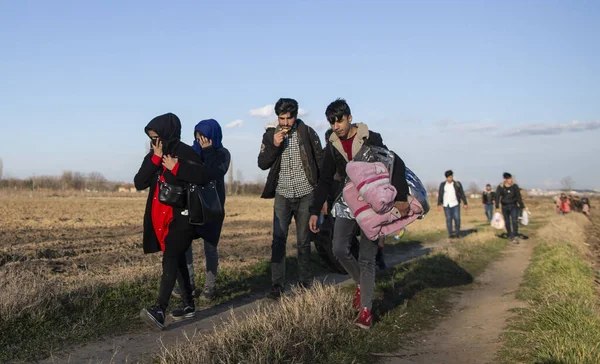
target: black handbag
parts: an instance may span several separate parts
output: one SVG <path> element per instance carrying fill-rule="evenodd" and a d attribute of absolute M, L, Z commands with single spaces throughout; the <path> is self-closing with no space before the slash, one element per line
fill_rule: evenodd
<path fill-rule="evenodd" d="M 204 225 L 208 223 L 222 221 L 224 217 L 224 210 L 217 191 L 216 181 L 212 181 L 205 185 L 200 185 L 190 184 L 188 190 L 188 203 L 189 223 L 193 225 Z"/>
<path fill-rule="evenodd" d="M 187 187 L 179 186 L 160 181 L 160 177 L 159 176 L 158 181 L 159 188 L 158 199 L 163 204 L 177 208 L 185 208 L 187 204 Z"/>

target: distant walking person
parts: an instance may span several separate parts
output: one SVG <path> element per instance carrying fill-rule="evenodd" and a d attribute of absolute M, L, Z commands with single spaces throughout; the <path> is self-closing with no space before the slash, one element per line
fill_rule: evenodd
<path fill-rule="evenodd" d="M 557 212 L 561 214 L 567 214 L 571 212 L 571 202 L 569 198 L 568 198 L 566 194 L 562 193 L 559 198 L 557 204 Z"/>
<path fill-rule="evenodd" d="M 591 207 L 590 203 L 589 198 L 585 197 L 581 199 L 582 207 L 582 213 L 588 217 L 588 218 L 591 217 Z"/>
<path fill-rule="evenodd" d="M 468 202 L 461 183 L 454 180 L 452 169 L 445 172 L 446 181 L 440 184 L 438 196 L 438 211 L 442 205 L 444 210 L 449 238 L 458 238 L 460 235 L 461 220 L 460 211 L 460 202 L 462 201 L 464 205 L 464 209 L 468 210 Z M 453 221 L 454 223 L 454 230 L 453 227 Z"/>
<path fill-rule="evenodd" d="M 293 216 L 296 224 L 297 241 L 298 270 L 300 285 L 307 288 L 310 284 L 311 278 L 310 260 L 311 256 L 311 245 L 309 229 L 310 214 L 309 209 L 313 201 L 313 192 L 318 182 L 322 151 L 321 142 L 316 132 L 297 117 L 298 113 L 298 104 L 296 100 L 285 98 L 280 98 L 275 105 L 275 112 L 279 118 L 277 127 L 267 129 L 263 136 L 261 148 L 258 158 L 258 166 L 263 170 L 270 169 L 262 198 L 275 198 L 274 205 L 273 236 L 271 262 L 272 288 L 267 297 L 273 299 L 278 299 L 283 291 L 286 271 L 285 260 L 288 231 Z"/>
<path fill-rule="evenodd" d="M 513 179 L 511 173 L 503 173 L 504 181 L 498 187 L 496 193 L 497 199 L 495 204 L 498 211 L 500 204 L 502 205 L 502 211 L 509 240 L 515 244 L 519 244 L 518 235 L 518 225 L 519 211 L 525 209 L 525 206 L 522 200 L 520 189 L 518 185 L 513 183 Z"/>
<path fill-rule="evenodd" d="M 483 193 L 482 198 L 482 202 L 484 206 L 486 216 L 488 220 L 488 222 L 491 222 L 494 212 L 494 205 L 496 201 L 497 197 L 496 196 L 496 192 L 493 191 L 491 185 L 487 183 L 486 188 L 486 189 Z"/>

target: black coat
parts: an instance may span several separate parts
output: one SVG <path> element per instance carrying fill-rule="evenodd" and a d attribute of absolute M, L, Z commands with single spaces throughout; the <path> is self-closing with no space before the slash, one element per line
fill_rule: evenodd
<path fill-rule="evenodd" d="M 206 184 L 216 176 L 211 175 L 211 170 L 205 167 L 199 155 L 189 146 L 179 141 L 181 127 L 178 117 L 172 114 L 165 114 L 153 119 L 145 128 L 146 134 L 150 130 L 155 131 L 163 141 L 163 152 L 179 158 L 179 167 L 175 176 L 168 169 L 164 173 L 165 183 L 181 186 L 185 186 L 189 183 L 194 183 L 199 185 Z M 154 195 L 159 177 L 163 171 L 162 165 L 157 165 L 152 162 L 153 151 L 146 155 L 138 172 L 134 178 L 134 184 L 137 190 L 143 190 L 149 188 L 149 192 L 143 222 L 143 249 L 146 254 L 160 251 L 160 246 L 152 222 L 151 212 Z M 173 218 L 169 226 L 169 232 L 165 239 L 165 245 L 183 245 L 195 237 L 194 226 L 189 224 L 189 216 L 181 214 L 186 208 L 173 208 Z"/>
<path fill-rule="evenodd" d="M 493 191 L 483 191 L 482 198 L 482 203 L 485 204 L 494 204 L 497 198 L 496 195 L 497 194 Z"/>
<path fill-rule="evenodd" d="M 497 199 L 495 203 L 497 209 L 500 205 L 505 206 L 516 206 L 523 209 L 525 208 L 520 191 L 519 185 L 514 184 L 510 187 L 506 187 L 503 183 L 498 186 L 496 191 Z"/>
<path fill-rule="evenodd" d="M 316 186 L 319 178 L 319 166 L 321 162 L 322 149 L 320 139 L 315 131 L 298 118 L 296 121 L 300 151 L 300 156 L 306 177 L 312 186 Z M 263 170 L 270 169 L 262 196 L 262 198 L 273 198 L 275 197 L 281 166 L 281 156 L 284 150 L 284 142 L 278 148 L 273 144 L 274 134 L 280 130 L 279 127 L 267 129 L 263 135 L 261 150 L 258 157 L 258 166 Z"/>
<path fill-rule="evenodd" d="M 453 183 L 456 195 L 456 197 L 459 203 L 462 201 L 464 205 L 468 205 L 468 202 L 461 183 L 458 181 L 454 181 L 454 183 Z M 445 181 L 440 184 L 438 196 L 438 206 L 442 206 L 443 202 L 444 194 L 444 187 L 446 183 Z"/>
<path fill-rule="evenodd" d="M 225 175 L 229 168 L 231 158 L 230 153 L 225 147 L 216 148 L 210 147 L 202 150 L 202 158 L 207 169 L 212 179 L 216 180 L 216 185 L 219 198 L 223 207 L 225 206 L 226 199 L 225 180 Z M 196 226 L 195 231 L 195 238 L 199 237 L 204 239 L 212 245 L 218 245 L 223 224 L 223 220 L 201 226 Z"/>

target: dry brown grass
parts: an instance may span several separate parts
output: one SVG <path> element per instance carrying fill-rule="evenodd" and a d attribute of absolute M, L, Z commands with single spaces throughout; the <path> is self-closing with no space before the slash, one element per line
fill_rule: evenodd
<path fill-rule="evenodd" d="M 262 305 L 243 317 L 239 318 L 232 314 L 230 318 L 215 328 L 212 334 L 199 334 L 174 347 L 163 347 L 160 359 L 161 363 L 271 363 L 308 363 L 317 361 L 336 348 L 343 347 L 348 337 L 347 332 L 353 329 L 351 321 L 355 314 L 351 304 L 351 295 L 337 287 L 315 284 L 311 289 L 284 296 L 276 303 Z"/>
<path fill-rule="evenodd" d="M 79 194 L 55 197 L 53 193 L 32 193 L 22 192 L 15 194 L 0 193 L 0 253 L 0 315 L 18 315 L 22 310 L 17 307 L 32 307 L 56 294 L 67 293 L 101 283 L 117 283 L 123 281 L 132 281 L 149 274 L 157 274 L 160 269 L 160 254 L 144 255 L 141 248 L 142 228 L 141 224 L 146 198 L 143 194 L 127 194 L 125 198 L 118 194 L 98 197 L 94 194 Z M 267 257 L 270 252 L 272 202 L 252 197 L 235 197 L 229 199 L 227 205 L 227 217 L 220 246 L 221 268 L 250 266 Z M 203 250 L 197 247 L 195 253 L 197 264 L 203 265 Z"/>
<path fill-rule="evenodd" d="M 0 315 L 19 315 L 23 307 L 31 308 L 55 295 L 76 291 L 103 283 L 115 283 L 135 280 L 145 276 L 158 274 L 160 270 L 160 254 L 144 255 L 141 248 L 142 222 L 146 198 L 145 193 L 107 193 L 101 194 L 34 191 L 36 192 L 14 192 L 5 190 L 0 192 L 0 256 Z M 249 267 L 269 257 L 272 231 L 272 201 L 252 196 L 236 196 L 228 198 L 226 206 L 227 215 L 220 245 L 220 266 L 224 268 L 240 268 Z M 409 234 L 421 235 L 434 234 L 445 230 L 444 214 L 434 209 L 424 219 L 409 226 Z M 483 212 L 475 200 L 469 211 L 462 211 L 463 227 L 482 223 Z M 196 242 L 195 260 L 199 268 L 204 264 L 203 250 Z M 288 254 L 294 256 L 295 228 L 290 229 Z"/>

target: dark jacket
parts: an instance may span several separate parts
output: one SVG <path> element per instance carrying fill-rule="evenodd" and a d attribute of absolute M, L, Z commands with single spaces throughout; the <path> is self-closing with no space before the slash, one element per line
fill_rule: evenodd
<path fill-rule="evenodd" d="M 493 204 L 496 202 L 497 196 L 496 198 L 496 193 L 493 191 L 489 191 L 489 193 L 486 189 L 486 191 L 483 191 L 482 198 L 482 203 L 485 204 Z"/>
<path fill-rule="evenodd" d="M 506 187 L 503 182 L 497 188 L 496 195 L 497 193 L 497 199 L 495 204 L 496 208 L 499 208 L 500 203 L 504 206 L 516 206 L 523 209 L 525 208 L 521 195 L 519 186 L 516 184 L 514 184 L 510 187 Z"/>
<path fill-rule="evenodd" d="M 301 120 L 297 118 L 296 125 L 300 150 L 300 156 L 306 177 L 312 186 L 316 186 L 319 178 L 319 166 L 321 162 L 322 154 L 322 149 L 320 139 L 315 131 Z M 268 128 L 265 132 L 263 136 L 261 148 L 258 158 L 258 166 L 263 170 L 270 169 L 262 196 L 262 198 L 273 198 L 275 197 L 281 166 L 281 156 L 284 150 L 284 142 L 278 148 L 273 144 L 274 134 L 281 130 L 279 126 Z"/>
<path fill-rule="evenodd" d="M 163 141 L 163 153 L 179 158 L 179 166 L 175 176 L 167 169 L 164 173 L 165 183 L 186 187 L 188 183 L 205 184 L 217 177 L 211 171 L 204 166 L 200 157 L 192 148 L 180 141 L 181 123 L 175 114 L 166 114 L 154 118 L 145 128 L 146 134 L 150 130 L 155 131 Z M 144 217 L 143 228 L 143 247 L 144 253 L 154 253 L 160 251 L 160 246 L 153 227 L 151 212 L 152 203 L 158 179 L 163 171 L 162 165 L 155 165 L 151 160 L 153 153 L 152 151 L 146 155 L 138 172 L 134 178 L 134 184 L 137 190 L 143 190 L 149 188 L 149 192 Z M 189 224 L 188 215 L 181 215 L 185 208 L 173 208 L 173 218 L 169 226 L 169 231 L 165 241 L 165 245 L 174 244 L 180 244 L 194 239 L 194 227 Z"/>
<path fill-rule="evenodd" d="M 216 183 L 216 187 L 220 202 L 224 209 L 226 200 L 225 180 L 225 176 L 229 168 L 231 159 L 230 152 L 222 145 L 222 131 L 218 122 L 213 119 L 207 119 L 199 122 L 195 127 L 193 149 L 200 155 L 205 166 Z M 212 245 L 218 245 L 223 224 L 223 220 L 195 227 L 195 238 L 202 238 Z M 200 133 L 212 141 L 212 146 L 203 149 L 195 138 L 196 131 Z"/>
<path fill-rule="evenodd" d="M 313 203 L 310 209 L 310 214 L 318 216 L 329 195 L 332 193 L 337 197 L 343 188 L 346 175 L 346 166 L 348 162 L 348 158 L 344 150 L 340 140 L 336 134 L 331 134 L 328 145 L 326 145 L 321 168 L 321 173 L 315 193 Z M 409 188 L 406 179 L 406 168 L 402 159 L 395 155 L 392 179 L 391 183 L 396 188 L 397 192 L 396 201 L 407 201 L 407 196 L 409 193 Z M 380 134 L 370 131 L 365 124 L 357 124 L 358 130 L 353 142 L 352 149 L 354 156 L 364 144 L 369 145 L 386 148 L 383 142 Z M 332 187 L 336 182 L 338 185 L 338 191 L 332 191 Z"/>
<path fill-rule="evenodd" d="M 459 203 L 462 201 L 464 205 L 468 205 L 468 202 L 461 183 L 458 181 L 454 181 L 453 185 L 454 185 L 456 196 Z M 444 191 L 444 187 L 446 183 L 446 181 L 445 181 L 440 184 L 438 196 L 438 206 L 442 206 L 443 204 Z"/>
<path fill-rule="evenodd" d="M 225 208 L 226 197 L 225 182 L 225 175 L 229 168 L 231 158 L 230 153 L 225 147 L 216 148 L 210 147 L 203 150 L 202 158 L 204 162 L 204 166 L 216 182 L 217 192 L 223 208 Z M 195 227 L 195 234 L 194 238 L 202 238 L 213 245 L 217 245 L 219 241 L 223 224 L 223 219 L 221 221 Z"/>

